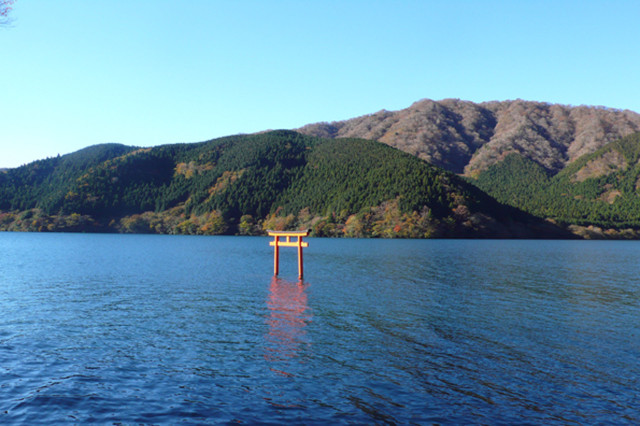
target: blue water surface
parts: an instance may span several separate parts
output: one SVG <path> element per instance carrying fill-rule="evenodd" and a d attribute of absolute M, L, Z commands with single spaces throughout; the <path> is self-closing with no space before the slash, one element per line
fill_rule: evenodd
<path fill-rule="evenodd" d="M 268 238 L 1 233 L 0 246 L 0 423 L 7 424 L 210 424 L 226 423 L 297 424 L 579 424 L 640 422 L 639 242 L 571 241 L 357 240 L 311 239 L 305 254 L 305 280 L 298 282 L 295 249 L 281 251 L 280 279 L 272 279 L 273 259 Z"/>

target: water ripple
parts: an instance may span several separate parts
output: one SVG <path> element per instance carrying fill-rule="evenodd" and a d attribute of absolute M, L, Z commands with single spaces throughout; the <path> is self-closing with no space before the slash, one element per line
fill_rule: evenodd
<path fill-rule="evenodd" d="M 286 279 L 295 275 L 295 257 L 281 256 L 283 279 L 270 279 L 271 257 L 267 239 L 84 235 L 0 234 L 0 247 L 6 255 L 0 262 L 0 423 L 19 424 L 83 423 L 98 424 L 213 424 L 238 422 L 268 424 L 503 424 L 638 423 L 640 337 L 636 327 L 640 309 L 637 260 L 640 244 L 520 241 L 412 241 L 310 240 L 305 282 Z"/>

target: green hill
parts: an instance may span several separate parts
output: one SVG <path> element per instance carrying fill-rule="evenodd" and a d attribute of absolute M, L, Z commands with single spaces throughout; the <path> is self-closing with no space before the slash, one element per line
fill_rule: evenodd
<path fill-rule="evenodd" d="M 69 190 L 73 187 L 76 179 L 87 170 L 109 160 L 123 155 L 133 150 L 134 148 L 118 144 L 103 144 L 89 147 L 68 155 L 37 161 L 25 166 L 0 172 L 0 209 L 23 210 L 38 207 L 51 211 L 56 209 L 55 200 L 59 200 Z"/>
<path fill-rule="evenodd" d="M 567 225 L 592 226 L 615 230 L 629 229 L 640 229 L 640 132 L 610 143 L 593 153 L 579 158 L 554 176 L 548 176 L 546 171 L 540 165 L 517 154 L 510 155 L 480 174 L 474 182 L 477 186 L 495 197 L 500 202 L 514 206 L 541 217 L 550 218 Z"/>
<path fill-rule="evenodd" d="M 318 236 L 389 237 L 558 237 L 566 235 L 553 226 L 513 208 L 503 206 L 457 176 L 434 167 L 415 157 L 379 143 L 356 139 L 322 139 L 288 131 L 277 131 L 249 136 L 235 136 L 194 144 L 178 144 L 142 149 L 113 144 L 99 145 L 61 157 L 43 160 L 0 174 L 0 230 L 136 232 L 194 234 L 262 234 L 265 229 L 292 229 L 309 228 Z"/>

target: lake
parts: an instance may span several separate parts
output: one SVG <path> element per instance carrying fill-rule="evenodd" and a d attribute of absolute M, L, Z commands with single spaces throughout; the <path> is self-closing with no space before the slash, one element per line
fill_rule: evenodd
<path fill-rule="evenodd" d="M 281 248 L 280 279 L 272 279 L 273 253 L 269 238 L 0 233 L 0 423 L 43 424 L 77 423 L 114 424 L 300 423 L 307 424 L 503 424 L 640 423 L 640 242 L 412 240 L 360 240 L 310 239 L 305 254 L 305 280 L 297 282 L 296 249 Z"/>

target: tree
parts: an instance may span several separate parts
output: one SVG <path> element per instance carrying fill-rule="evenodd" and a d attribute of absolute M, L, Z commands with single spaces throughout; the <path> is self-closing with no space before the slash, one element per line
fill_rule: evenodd
<path fill-rule="evenodd" d="M 5 25 L 10 22 L 9 15 L 12 9 L 12 5 L 14 4 L 15 0 L 0 0 L 0 25 Z"/>

